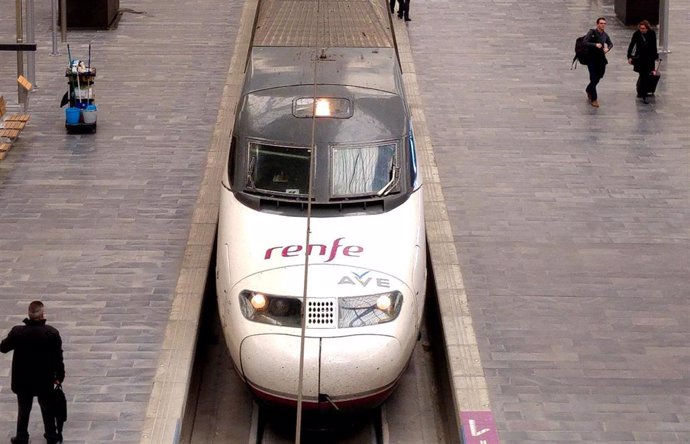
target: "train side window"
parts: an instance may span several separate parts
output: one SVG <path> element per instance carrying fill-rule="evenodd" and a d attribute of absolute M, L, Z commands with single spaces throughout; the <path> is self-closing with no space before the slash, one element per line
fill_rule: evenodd
<path fill-rule="evenodd" d="M 408 140 L 410 156 L 410 170 L 411 186 L 415 189 L 418 185 L 417 178 L 418 172 L 417 168 L 418 168 L 417 162 L 416 147 L 414 135 L 413 130 L 410 123 L 409 132 L 409 138 Z"/>
<path fill-rule="evenodd" d="M 246 187 L 260 191 L 304 196 L 308 194 L 309 174 L 311 150 L 307 148 L 275 146 L 261 143 L 250 143 L 249 151 L 249 161 Z"/>
<path fill-rule="evenodd" d="M 229 150 L 228 167 L 228 172 L 229 184 L 231 188 L 234 183 L 235 170 L 236 162 L 236 137 L 233 136 L 231 139 L 231 142 Z"/>

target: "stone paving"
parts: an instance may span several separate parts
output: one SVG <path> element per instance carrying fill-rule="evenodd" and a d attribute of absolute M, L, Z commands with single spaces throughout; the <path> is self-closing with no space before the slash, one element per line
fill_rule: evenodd
<path fill-rule="evenodd" d="M 634 74 L 623 58 L 631 32 L 614 18 L 613 0 L 554 0 L 469 2 L 430 0 L 412 2 L 408 30 L 430 129 L 500 436 L 505 443 L 546 442 L 690 442 L 688 225 L 689 218 L 690 72 L 690 5 L 686 2 L 671 3 L 670 47 L 657 97 L 648 107 L 634 100 Z M 61 330 L 64 339 L 70 415 L 66 442 L 139 442 L 142 424 L 222 90 L 243 2 L 130 0 L 120 6 L 126 10 L 116 30 L 68 32 L 73 57 L 86 59 L 88 42 L 93 42 L 92 64 L 98 68 L 96 83 L 100 125 L 95 135 L 67 136 L 59 101 L 65 91 L 66 48 L 61 44 L 61 56 L 50 56 L 50 5 L 36 2 L 37 90 L 31 97 L 32 121 L 5 160 L 0 162 L 0 332 L 20 322 L 31 299 L 46 301 L 49 321 Z M 599 90 L 602 107 L 594 110 L 585 102 L 586 69 L 569 70 L 574 38 L 585 32 L 599 15 L 606 15 L 615 47 Z M 16 406 L 9 385 L 10 357 L 0 357 L 0 441 L 13 436 Z M 0 52 L 0 92 L 12 103 L 16 96 L 14 53 Z M 0 16 L 0 42 L 14 39 L 14 2 L 4 2 Z M 30 430 L 35 439 L 41 435 L 36 405 Z"/>
<path fill-rule="evenodd" d="M 453 1 L 431 0 L 412 2 L 408 30 L 430 132 L 458 252 L 493 408 L 502 443 L 542 443 L 690 442 L 690 191 L 690 81 L 690 3 L 671 1 L 669 39 L 672 53 L 664 56 L 662 80 L 655 100 L 649 106 L 635 100 L 635 74 L 624 57 L 634 27 L 626 28 L 615 17 L 612 0 Z M 569 70 L 575 38 L 594 25 L 597 16 L 606 16 L 614 45 L 605 77 L 598 88 L 601 109 L 590 108 L 585 98 L 587 67 Z"/>
<path fill-rule="evenodd" d="M 106 31 L 70 31 L 67 35 L 73 57 L 87 61 L 89 41 L 92 45 L 92 65 L 97 68 L 95 88 L 99 110 L 98 131 L 93 135 L 66 135 L 60 99 L 68 87 L 64 75 L 68 60 L 66 46 L 60 45 L 60 56 L 51 56 L 50 2 L 36 2 L 36 82 L 39 89 L 30 96 L 32 119 L 6 158 L 0 162 L 0 330 L 2 335 L 24 318 L 29 301 L 40 298 L 46 303 L 48 319 L 63 335 L 67 377 L 64 385 L 69 403 L 69 420 L 65 432 L 66 443 L 139 442 L 142 427 L 173 296 L 228 68 L 243 2 L 204 0 L 192 3 L 183 1 L 129 0 L 120 4 L 124 12 L 117 28 Z M 8 443 L 15 430 L 16 400 L 9 387 L 10 357 L 3 354 L 0 358 L 0 441 Z M 0 51 L 0 91 L 10 103 L 16 103 L 16 55 Z M 14 2 L 2 2 L 0 17 L 0 41 L 11 42 L 15 35 Z M 35 442 L 41 442 L 40 411 L 35 403 L 30 429 Z"/>

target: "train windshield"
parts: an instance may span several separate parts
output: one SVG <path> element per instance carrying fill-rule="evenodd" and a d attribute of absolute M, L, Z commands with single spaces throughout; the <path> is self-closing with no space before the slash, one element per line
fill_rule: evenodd
<path fill-rule="evenodd" d="M 331 185 L 331 196 L 345 198 L 350 197 L 375 195 L 379 196 L 386 195 L 397 188 L 399 180 L 399 170 L 397 158 L 397 143 L 386 143 L 382 144 L 373 144 L 346 146 L 340 145 L 331 147 L 332 176 Z"/>
<path fill-rule="evenodd" d="M 306 196 L 308 193 L 311 150 L 303 147 L 289 147 L 269 145 L 258 143 L 250 143 L 249 152 L 249 162 L 246 181 L 246 186 L 251 189 L 264 192 Z"/>
<path fill-rule="evenodd" d="M 330 168 L 315 170 L 315 186 L 328 194 L 321 197 L 333 201 L 369 198 L 377 199 L 392 193 L 400 192 L 400 178 L 401 174 L 399 146 L 397 142 L 391 141 L 382 143 L 358 144 L 347 145 L 339 144 L 329 146 L 329 160 Z M 275 145 L 259 142 L 250 142 L 245 183 L 246 190 L 279 198 L 292 198 L 301 200 L 309 195 L 309 179 L 312 150 L 306 147 L 294 147 Z"/>

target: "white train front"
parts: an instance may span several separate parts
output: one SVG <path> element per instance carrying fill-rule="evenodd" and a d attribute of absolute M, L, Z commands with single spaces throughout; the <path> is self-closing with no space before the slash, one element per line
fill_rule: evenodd
<path fill-rule="evenodd" d="M 216 282 L 219 310 L 226 341 L 237 372 L 259 399 L 273 405 L 295 406 L 298 398 L 302 316 L 305 323 L 302 399 L 304 408 L 352 410 L 378 406 L 390 395 L 409 361 L 418 336 L 424 305 L 426 281 L 426 252 L 421 182 L 396 53 L 392 48 L 335 48 L 324 51 L 291 47 L 256 47 L 252 51 L 242 95 L 239 104 L 221 197 L 217 249 Z M 307 244 L 308 214 L 310 230 Z"/>

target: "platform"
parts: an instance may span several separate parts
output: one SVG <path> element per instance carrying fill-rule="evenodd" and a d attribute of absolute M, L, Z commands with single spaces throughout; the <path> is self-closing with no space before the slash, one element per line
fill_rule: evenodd
<path fill-rule="evenodd" d="M 411 56 L 402 58 L 407 82 L 413 73 L 425 111 L 442 194 L 445 204 L 434 216 L 449 223 L 431 234 L 452 239 L 457 261 L 446 271 L 457 287 L 454 302 L 464 321 L 471 320 L 474 334 L 467 336 L 466 323 L 447 320 L 457 327 L 456 360 L 475 359 L 460 340 L 476 338 L 490 403 L 502 442 L 680 442 L 690 442 L 688 270 L 690 203 L 689 151 L 690 45 L 687 38 L 690 8 L 685 2 L 671 2 L 670 47 L 656 99 L 647 107 L 634 99 L 635 75 L 623 58 L 632 31 L 616 21 L 612 1 L 463 2 L 436 0 L 411 4 L 411 22 L 394 21 L 408 31 Z M 185 260 L 204 262 L 195 246 L 207 241 L 213 204 L 197 206 L 206 168 L 221 133 L 215 121 L 228 104 L 221 101 L 246 3 L 239 1 L 161 2 L 146 0 L 128 6 L 116 29 L 105 32 L 71 31 L 67 34 L 74 57 L 85 57 L 90 42 L 99 72 L 99 133 L 68 136 L 59 102 L 64 92 L 65 47 L 59 56 L 50 55 L 50 4 L 36 3 L 36 90 L 31 97 L 32 120 L 0 166 L 0 335 L 21 321 L 31 299 L 44 300 L 48 318 L 64 336 L 70 418 L 66 426 L 66 443 L 140 443 L 148 415 L 167 412 L 147 411 L 159 365 L 173 341 L 191 341 L 189 312 L 173 303 L 179 285 L 204 283 L 202 269 L 184 269 Z M 601 109 L 592 109 L 585 100 L 586 69 L 569 70 L 574 39 L 604 15 L 615 46 L 599 89 Z M 9 440 L 14 430 L 16 401 L 9 389 L 10 357 L 0 355 L 0 439 Z M 0 95 L 16 100 L 15 53 L 0 52 Z M 0 36 L 6 42 L 14 37 L 14 15 L 0 14 Z M 36 439 L 42 433 L 36 405 L 29 430 Z M 172 325 L 179 328 L 175 336 L 165 336 Z"/>

